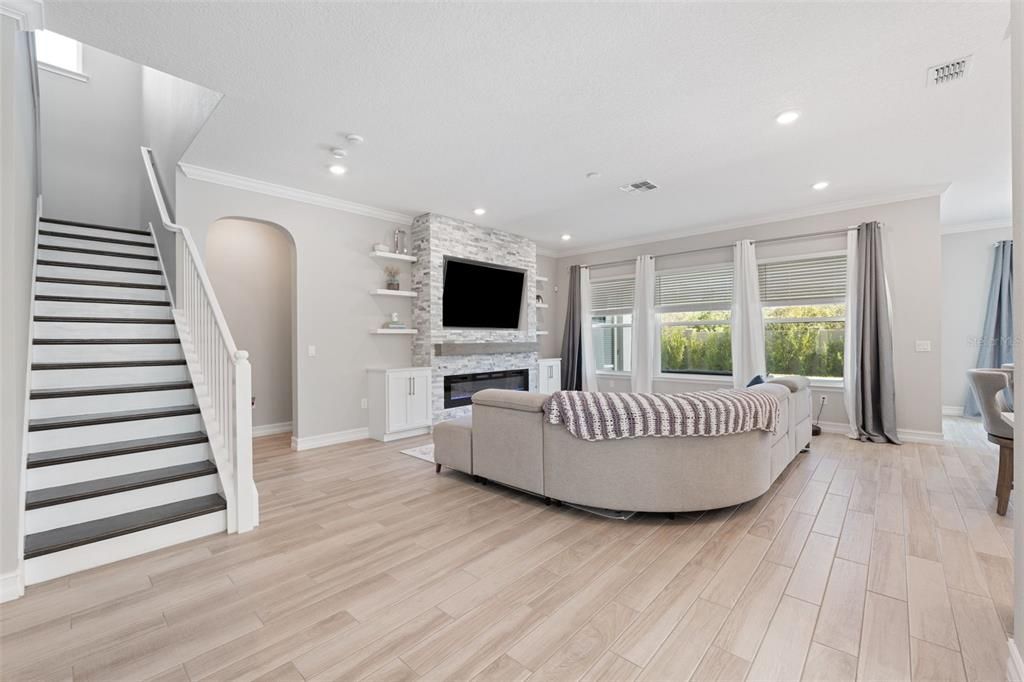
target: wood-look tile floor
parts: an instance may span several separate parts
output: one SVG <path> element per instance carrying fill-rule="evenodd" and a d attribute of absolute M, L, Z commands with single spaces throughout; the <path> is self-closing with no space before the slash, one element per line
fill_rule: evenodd
<path fill-rule="evenodd" d="M 995 451 L 972 421 L 949 420 L 946 445 L 869 446 L 831 435 L 815 439 L 813 452 L 799 456 L 765 496 L 740 506 L 675 519 L 648 515 L 626 522 L 601 519 L 569 508 L 546 507 L 537 499 L 449 472 L 435 476 L 432 465 L 398 453 L 402 445 L 366 441 L 299 453 L 289 452 L 285 436 L 257 440 L 256 468 L 264 522 L 257 531 L 241 536 L 216 536 L 29 588 L 24 598 L 0 607 L 2 679 L 140 680 L 145 679 L 386 680 L 425 679 L 792 680 L 1005 680 L 1006 638 L 1012 627 L 1012 519 L 994 514 Z"/>

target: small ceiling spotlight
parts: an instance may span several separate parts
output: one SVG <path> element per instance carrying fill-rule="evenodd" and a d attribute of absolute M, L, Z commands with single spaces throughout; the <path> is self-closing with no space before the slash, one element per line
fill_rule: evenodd
<path fill-rule="evenodd" d="M 347 168 L 339 164 L 333 164 L 328 167 L 329 172 L 335 175 L 342 175 L 347 172 Z"/>
<path fill-rule="evenodd" d="M 800 118 L 800 112 L 795 110 L 791 110 L 780 113 L 776 118 L 776 122 L 781 125 L 790 125 Z"/>
<path fill-rule="evenodd" d="M 570 234 L 562 234 L 561 236 L 561 240 L 564 241 L 568 241 L 572 238 Z"/>
<path fill-rule="evenodd" d="M 829 187 L 830 182 L 826 181 L 820 181 L 812 184 L 812 189 L 816 191 L 821 191 Z"/>
<path fill-rule="evenodd" d="M 482 216 L 482 215 L 486 214 L 486 209 L 482 208 L 477 208 L 473 210 L 473 213 L 478 216 Z"/>
<path fill-rule="evenodd" d="M 341 159 L 347 157 L 347 151 L 339 147 L 331 148 L 331 153 L 333 157 L 337 159 Z"/>
<path fill-rule="evenodd" d="M 592 171 L 587 173 L 586 174 L 585 178 L 590 179 L 595 179 L 601 176 L 600 172 Z"/>
<path fill-rule="evenodd" d="M 364 138 L 360 135 L 356 134 L 349 134 L 344 137 L 346 141 L 351 144 L 360 144 L 364 142 Z"/>

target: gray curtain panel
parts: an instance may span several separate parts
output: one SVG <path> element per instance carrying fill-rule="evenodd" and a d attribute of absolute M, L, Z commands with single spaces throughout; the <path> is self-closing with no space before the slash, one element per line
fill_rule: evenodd
<path fill-rule="evenodd" d="M 859 360 L 857 368 L 857 390 L 854 397 L 854 416 L 861 441 L 899 443 L 896 419 L 893 351 L 890 304 L 885 275 L 881 227 L 877 221 L 858 225 L 858 271 L 856 276 L 854 328 L 853 338 L 859 350 Z"/>
<path fill-rule="evenodd" d="M 570 267 L 569 287 L 567 301 L 567 310 L 562 344 L 561 359 L 562 386 L 564 390 L 582 390 L 583 384 L 582 331 L 584 324 L 582 317 L 582 308 L 580 284 L 580 266 L 574 265 Z"/>
<path fill-rule="evenodd" d="M 1002 364 L 1013 362 L 1013 325 L 1012 302 L 1013 281 L 1012 260 L 1013 240 L 999 241 L 995 247 L 995 255 L 983 328 L 979 340 L 979 352 L 975 368 L 999 368 Z M 979 406 L 972 391 L 968 388 L 964 404 L 964 416 L 980 416 Z"/>

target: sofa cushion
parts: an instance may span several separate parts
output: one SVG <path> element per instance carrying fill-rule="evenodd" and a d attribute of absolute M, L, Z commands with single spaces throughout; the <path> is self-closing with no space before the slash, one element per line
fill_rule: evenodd
<path fill-rule="evenodd" d="M 467 473 L 473 473 L 472 458 L 472 423 L 470 415 L 455 419 L 441 422 L 435 425 L 433 431 L 434 453 L 435 462 L 444 466 Z"/>
<path fill-rule="evenodd" d="M 810 382 L 808 378 L 804 376 L 793 375 L 795 376 L 778 377 L 774 377 L 769 380 L 770 383 L 776 383 L 787 387 L 791 392 L 795 393 L 804 389 L 809 388 Z"/>
<path fill-rule="evenodd" d="M 484 389 L 473 394 L 472 399 L 474 405 L 483 405 L 491 407 L 497 407 L 528 412 L 542 412 L 544 403 L 548 397 L 548 394 L 498 389 Z"/>

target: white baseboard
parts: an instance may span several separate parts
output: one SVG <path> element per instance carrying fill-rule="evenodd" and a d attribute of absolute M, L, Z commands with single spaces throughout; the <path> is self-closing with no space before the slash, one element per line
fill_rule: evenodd
<path fill-rule="evenodd" d="M 900 429 L 898 435 L 901 441 L 914 443 L 937 444 L 944 444 L 944 437 L 941 432 L 937 432 L 913 430 L 906 430 Z M 849 425 L 844 423 L 830 422 L 820 422 L 819 425 L 824 433 L 847 435 L 849 431 Z"/>
<path fill-rule="evenodd" d="M 14 600 L 24 595 L 24 586 L 21 571 L 16 571 L 6 574 L 0 575 L 0 603 Z"/>
<path fill-rule="evenodd" d="M 1008 642 L 1009 655 L 1007 665 L 1007 677 L 1010 682 L 1024 682 L 1024 661 L 1013 639 L 1009 637 Z"/>
<path fill-rule="evenodd" d="M 952 416 L 959 417 L 963 416 L 964 410 L 964 405 L 944 405 L 942 408 L 942 412 L 943 416 Z"/>
<path fill-rule="evenodd" d="M 367 426 L 354 429 L 300 438 L 293 435 L 291 442 L 292 448 L 299 451 L 322 447 L 342 443 L 365 439 L 369 438 Z"/>
<path fill-rule="evenodd" d="M 292 421 L 285 422 L 262 425 L 252 427 L 252 434 L 254 438 L 290 432 L 292 431 Z"/>
<path fill-rule="evenodd" d="M 823 433 L 847 435 L 849 431 L 849 425 L 845 423 L 833 422 L 818 422 L 818 424 L 821 428 Z"/>

